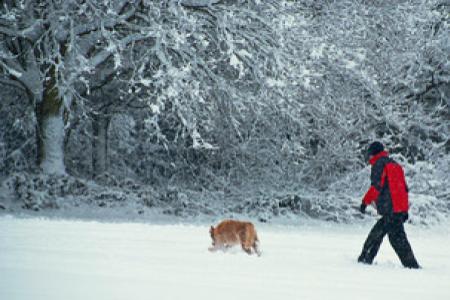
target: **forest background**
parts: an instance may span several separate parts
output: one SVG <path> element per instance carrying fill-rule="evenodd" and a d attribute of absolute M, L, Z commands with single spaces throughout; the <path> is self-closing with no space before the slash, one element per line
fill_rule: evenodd
<path fill-rule="evenodd" d="M 370 169 L 363 156 L 369 142 L 381 140 L 393 157 L 405 167 L 410 193 L 412 223 L 429 224 L 448 218 L 450 210 L 450 25 L 450 0 L 373 1 L 289 0 L 176 0 L 162 1 L 140 0 L 2 0 L 0 10 L 0 212 L 27 212 L 34 213 L 83 210 L 85 215 L 91 212 L 113 211 L 116 216 L 148 219 L 150 212 L 187 219 L 243 216 L 261 221 L 312 219 L 347 222 L 364 218 L 355 209 L 369 185 Z"/>

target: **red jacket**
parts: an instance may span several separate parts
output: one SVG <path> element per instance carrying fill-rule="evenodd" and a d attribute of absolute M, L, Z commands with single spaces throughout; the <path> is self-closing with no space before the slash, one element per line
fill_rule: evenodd
<path fill-rule="evenodd" d="M 367 205 L 375 201 L 378 213 L 384 215 L 395 213 L 408 212 L 409 207 L 408 196 L 408 190 L 403 170 L 401 166 L 389 157 L 387 152 L 383 151 L 371 158 L 369 162 L 372 166 L 371 173 L 371 185 L 363 199 L 363 203 Z"/>

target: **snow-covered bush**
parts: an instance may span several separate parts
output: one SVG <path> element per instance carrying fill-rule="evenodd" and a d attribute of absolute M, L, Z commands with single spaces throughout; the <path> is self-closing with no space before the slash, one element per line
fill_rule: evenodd
<path fill-rule="evenodd" d="M 138 184 L 130 180 L 120 180 L 110 176 L 101 176 L 98 180 L 102 185 L 96 183 L 71 176 L 63 176 L 39 174 L 21 173 L 14 173 L 5 180 L 0 187 L 1 195 L 0 200 L 9 204 L 5 205 L 13 211 L 18 207 L 30 210 L 53 209 L 60 208 L 58 209 L 72 208 L 82 206 L 87 206 L 92 208 L 99 207 L 117 208 L 130 207 L 135 208 L 138 210 L 148 207 L 156 207 L 162 209 L 164 206 L 159 202 L 164 201 L 164 197 L 160 197 L 151 187 Z M 6 195 L 8 199 L 3 196 Z"/>
<path fill-rule="evenodd" d="M 59 200 L 71 196 L 79 196 L 88 194 L 87 188 L 84 182 L 75 178 L 67 177 L 63 177 L 52 175 L 47 176 L 43 175 L 30 175 L 26 173 L 16 173 L 9 177 L 4 184 L 10 193 L 14 196 L 14 200 L 23 205 L 23 208 L 37 210 L 47 208 L 59 208 Z"/>

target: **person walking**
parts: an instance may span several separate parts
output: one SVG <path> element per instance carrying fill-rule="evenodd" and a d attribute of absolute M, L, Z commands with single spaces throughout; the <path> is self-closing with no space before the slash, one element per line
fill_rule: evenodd
<path fill-rule="evenodd" d="M 416 260 L 404 229 L 404 223 L 408 218 L 409 203 L 408 202 L 408 189 L 402 167 L 390 157 L 384 149 L 384 145 L 377 141 L 370 144 L 367 151 L 368 160 L 371 165 L 371 185 L 364 197 L 360 206 L 360 212 L 364 214 L 367 206 L 375 202 L 378 214 L 382 216 L 373 227 L 370 232 L 365 242 L 361 253 L 358 258 L 358 262 L 367 264 L 371 264 L 377 254 L 384 237 L 387 233 L 391 245 L 395 251 L 404 267 L 416 269 L 420 267 Z"/>

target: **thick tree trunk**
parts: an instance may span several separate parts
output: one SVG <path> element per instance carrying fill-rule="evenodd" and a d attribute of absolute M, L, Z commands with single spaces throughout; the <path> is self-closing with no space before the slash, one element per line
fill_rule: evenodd
<path fill-rule="evenodd" d="M 93 129 L 92 150 L 93 178 L 107 171 L 108 163 L 108 134 L 107 134 L 110 121 L 110 117 L 106 115 L 102 114 L 97 114 L 92 117 L 93 121 L 92 123 Z"/>
<path fill-rule="evenodd" d="M 63 147 L 64 141 L 64 130 L 63 109 L 62 100 L 55 85 L 55 80 L 52 78 L 46 82 L 44 88 L 43 99 L 36 105 L 37 124 L 38 164 L 42 171 L 47 174 L 65 174 L 64 153 Z"/>

